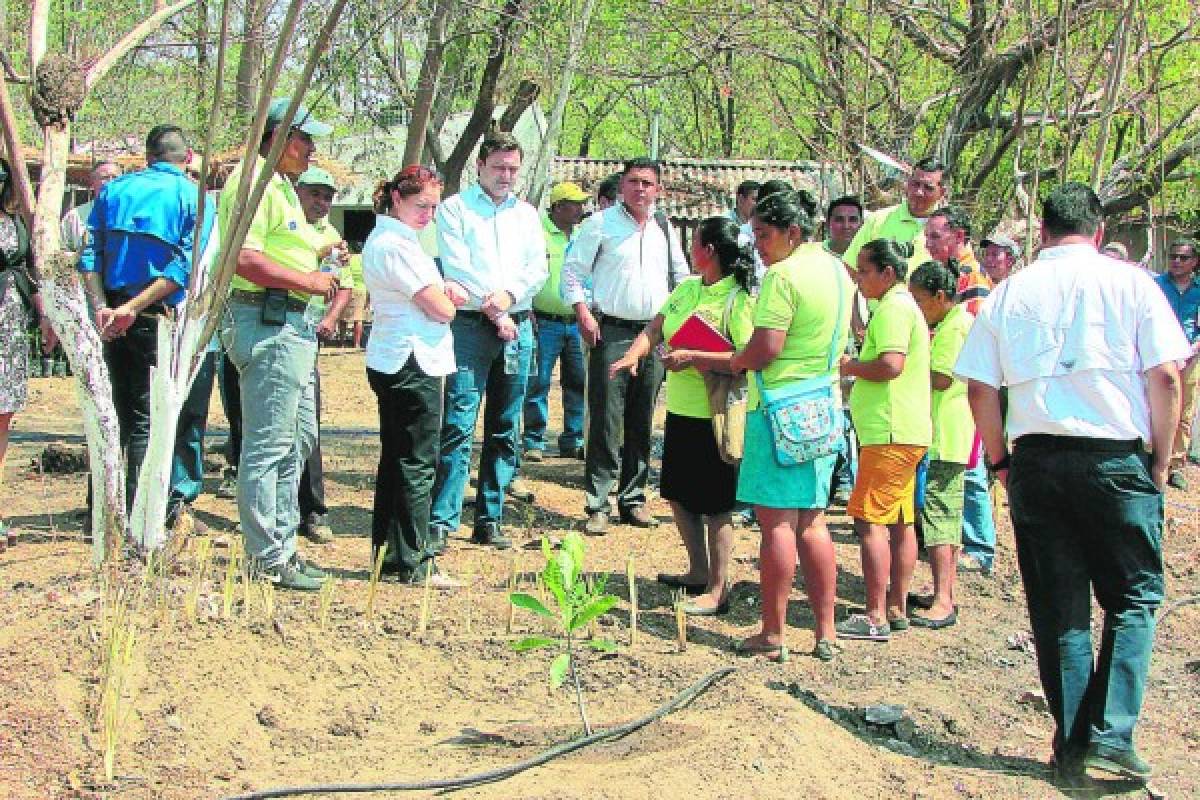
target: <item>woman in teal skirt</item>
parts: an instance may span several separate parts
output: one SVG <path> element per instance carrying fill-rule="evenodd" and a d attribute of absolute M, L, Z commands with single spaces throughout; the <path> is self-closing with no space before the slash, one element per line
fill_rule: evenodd
<path fill-rule="evenodd" d="M 836 454 L 785 467 L 776 459 L 773 439 L 764 410 L 758 407 L 758 378 L 771 390 L 819 376 L 836 377 L 836 361 L 830 370 L 830 352 L 841 353 L 845 348 L 853 286 L 840 262 L 819 244 L 808 242 L 815 225 L 792 192 L 769 195 L 757 205 L 751 223 L 759 253 L 767 267 L 751 326 L 733 325 L 733 344 L 740 349 L 731 361 L 732 369 L 757 371 L 749 379 L 750 393 L 744 456 L 737 487 L 737 500 L 753 504 L 761 527 L 760 569 L 763 612 L 761 631 L 740 643 L 742 652 L 762 654 L 776 661 L 787 657 L 784 632 L 788 599 L 798 557 L 814 619 L 815 644 L 812 655 L 830 661 L 836 653 L 834 622 L 836 567 L 834 549 L 822 514 L 828 501 Z"/>

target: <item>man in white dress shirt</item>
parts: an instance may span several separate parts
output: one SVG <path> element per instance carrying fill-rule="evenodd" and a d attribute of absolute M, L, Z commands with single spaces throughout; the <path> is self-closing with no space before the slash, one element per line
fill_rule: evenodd
<path fill-rule="evenodd" d="M 447 378 L 437 477 L 434 485 L 430 532 L 435 549 L 443 551 L 447 535 L 458 530 L 470 467 L 471 447 L 481 402 L 484 407 L 484 426 L 472 541 L 502 549 L 512 545 L 501 529 L 505 491 L 515 477 L 521 413 L 535 346 L 530 303 L 548 277 L 544 235 L 538 211 L 512 193 L 523 157 L 519 143 L 510 133 L 490 134 L 481 145 L 477 159 L 478 181 L 442 203 L 436 216 L 441 264 L 446 280 L 462 286 L 468 297 L 451 323 L 457 369 Z"/>
<path fill-rule="evenodd" d="M 958 378 L 969 381 L 970 404 L 993 471 L 1006 486 L 1042 685 L 1056 724 L 1053 746 L 1055 764 L 1063 781 L 1076 785 L 1089 767 L 1144 781 L 1152 770 L 1134 749 L 1133 732 L 1141 708 L 1153 641 L 1156 611 L 1164 594 L 1161 542 L 1164 514 L 1163 493 L 1180 406 L 1179 362 L 1191 351 L 1164 297 L 1149 275 L 1096 252 L 1104 234 L 1102 207 L 1095 193 L 1083 183 L 1067 183 L 1050 193 L 1043 205 L 1040 254 L 1028 267 L 1008 278 L 984 301 L 954 370 Z M 1090 618 L 1092 591 L 1105 615 L 1098 656 L 1093 656 Z M 1007 419 L 1001 413 L 1000 388 L 1008 387 Z"/>
<path fill-rule="evenodd" d="M 639 158 L 626 162 L 621 179 L 621 202 L 589 217 L 582 225 L 563 264 L 563 296 L 574 308 L 585 344 L 591 347 L 588 362 L 588 402 L 589 424 L 585 458 L 586 532 L 597 536 L 607 531 L 610 509 L 607 495 L 616 481 L 618 511 L 623 522 L 644 528 L 658 524 L 645 508 L 653 411 L 665 371 L 656 353 L 645 358 L 635 374 L 623 373 L 616 379 L 608 378 L 608 367 L 625 353 L 632 341 L 661 308 L 673 287 L 690 273 L 677 234 L 654 205 L 661 189 L 661 166 L 654 160 Z M 588 303 L 583 280 L 592 278 L 592 308 Z"/>

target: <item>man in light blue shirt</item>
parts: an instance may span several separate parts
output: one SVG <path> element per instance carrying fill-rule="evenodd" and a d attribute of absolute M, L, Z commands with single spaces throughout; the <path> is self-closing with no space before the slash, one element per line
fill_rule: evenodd
<path fill-rule="evenodd" d="M 1197 389 L 1200 384 L 1200 371 L 1197 367 L 1196 351 L 1200 345 L 1200 282 L 1197 278 L 1197 270 L 1200 265 L 1200 247 L 1194 239 L 1177 239 L 1169 248 L 1167 271 L 1155 277 L 1155 281 L 1166 297 L 1192 349 L 1192 355 L 1182 370 L 1182 395 L 1181 416 L 1173 447 L 1168 483 L 1173 487 L 1182 490 L 1188 490 L 1188 483 L 1184 475 L 1184 469 L 1192 438 L 1191 433 L 1196 407 Z"/>
<path fill-rule="evenodd" d="M 481 401 L 484 406 L 484 428 L 472 541 L 502 549 L 512 545 L 500 530 L 505 492 L 515 475 L 521 413 L 535 345 L 530 308 L 533 299 L 548 277 L 545 239 L 537 210 L 511 193 L 523 158 L 520 145 L 510 133 L 489 135 L 480 146 L 477 162 L 478 181 L 442 203 L 436 217 L 442 270 L 447 281 L 459 284 L 468 298 L 452 322 L 457 370 L 447 378 L 437 473 L 433 491 L 430 534 L 435 551 L 443 551 L 448 533 L 458 530 L 470 465 L 471 446 Z"/>

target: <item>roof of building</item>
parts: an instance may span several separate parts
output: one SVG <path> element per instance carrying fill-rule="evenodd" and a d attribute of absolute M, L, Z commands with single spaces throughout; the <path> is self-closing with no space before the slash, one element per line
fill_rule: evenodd
<path fill-rule="evenodd" d="M 786 180 L 797 189 L 802 188 L 812 192 L 820 205 L 844 193 L 842 178 L 832 165 L 811 161 L 792 161 L 672 158 L 662 160 L 664 192 L 658 204 L 673 220 L 697 222 L 706 218 L 724 213 L 733 206 L 737 185 L 746 180 L 764 181 L 770 179 Z M 624 160 L 560 157 L 555 159 L 551 168 L 551 182 L 574 181 L 590 192 L 606 177 L 623 169 Z"/>

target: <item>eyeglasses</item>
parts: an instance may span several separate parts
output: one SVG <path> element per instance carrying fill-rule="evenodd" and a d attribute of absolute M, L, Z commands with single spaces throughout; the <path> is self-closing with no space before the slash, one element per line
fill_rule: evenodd
<path fill-rule="evenodd" d="M 1192 260 L 1198 256 L 1195 254 L 1184 254 L 1174 253 L 1169 256 L 1169 261 L 1185 261 Z"/>

